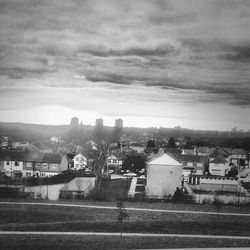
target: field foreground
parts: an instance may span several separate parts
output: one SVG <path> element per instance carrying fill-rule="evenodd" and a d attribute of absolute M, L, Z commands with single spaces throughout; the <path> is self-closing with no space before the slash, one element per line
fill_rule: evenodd
<path fill-rule="evenodd" d="M 249 207 L 222 207 L 219 209 L 212 206 L 201 206 L 177 204 L 165 204 L 157 203 L 153 204 L 141 203 L 125 203 L 129 217 L 122 225 L 117 221 L 118 213 L 117 208 L 109 209 L 94 207 L 80 207 L 54 206 L 19 204 L 0 204 L 0 231 L 33 231 L 50 232 L 115 232 L 140 233 L 188 234 L 211 235 L 244 236 L 250 237 L 250 216 L 244 216 L 244 212 L 249 215 Z M 53 245 L 53 249 L 102 249 L 157 248 L 210 247 L 250 247 L 250 240 L 246 239 L 218 239 L 162 237 L 153 237 L 107 236 L 48 235 L 0 235 L 0 249 L 50 249 Z M 163 212 L 159 212 L 147 210 L 139 211 L 130 209 L 134 208 L 159 209 L 183 210 L 187 213 Z M 115 203 L 80 202 L 70 204 L 77 204 L 115 207 Z M 220 214 L 216 212 L 231 213 L 241 213 L 240 216 Z M 214 212 L 214 214 L 204 214 L 198 213 L 199 211 L 208 212 Z"/>
<path fill-rule="evenodd" d="M 188 238 L 162 237 L 131 237 L 109 236 L 55 236 L 33 235 L 29 236 L 27 235 L 23 236 L 19 235 L 14 237 L 10 235 L 2 236 L 1 234 L 0 239 L 0 248 L 3 249 L 69 249 L 91 249 L 95 250 L 104 249 L 149 249 L 155 248 L 187 248 L 224 247 L 250 247 L 250 240 L 241 240 L 219 239 L 196 239 L 192 240 Z"/>

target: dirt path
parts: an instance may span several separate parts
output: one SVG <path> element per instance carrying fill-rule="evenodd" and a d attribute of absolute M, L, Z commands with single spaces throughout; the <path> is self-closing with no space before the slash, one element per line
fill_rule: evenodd
<path fill-rule="evenodd" d="M 204 235 L 184 234 L 162 234 L 142 233 L 123 233 L 122 235 L 128 237 L 169 237 L 190 238 L 202 238 L 223 239 L 231 239 L 246 240 L 250 240 L 250 236 L 240 236 L 212 235 Z M 101 232 L 57 232 L 53 231 L 49 232 L 21 231 L 0 231 L 0 235 L 60 235 L 81 236 L 90 236 L 88 235 L 95 236 L 119 236 L 121 235 L 119 232 L 115 233 Z"/>

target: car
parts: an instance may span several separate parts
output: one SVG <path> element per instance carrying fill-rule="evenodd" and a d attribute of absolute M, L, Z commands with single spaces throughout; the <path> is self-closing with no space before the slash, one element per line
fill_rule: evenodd
<path fill-rule="evenodd" d="M 137 176 L 137 174 L 130 172 L 122 175 L 129 177 L 133 177 Z"/>
<path fill-rule="evenodd" d="M 145 175 L 140 175 L 139 178 L 145 179 L 146 178 Z"/>

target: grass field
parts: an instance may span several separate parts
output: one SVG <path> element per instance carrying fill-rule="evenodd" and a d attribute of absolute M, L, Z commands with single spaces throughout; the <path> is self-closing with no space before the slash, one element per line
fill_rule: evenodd
<path fill-rule="evenodd" d="M 140 237 L 122 237 L 116 236 L 112 237 L 100 236 L 53 236 L 19 236 L 12 237 L 14 236 L 0 236 L 0 249 L 8 250 L 9 249 L 16 249 L 18 250 L 25 249 L 81 249 L 96 250 L 105 249 L 109 250 L 114 249 L 118 250 L 123 249 L 141 249 L 172 248 L 177 248 L 200 247 L 198 248 L 207 247 L 250 247 L 250 241 L 245 240 L 215 239 L 195 239 L 193 240 L 185 238 L 174 238 Z"/>
<path fill-rule="evenodd" d="M 4 205 L 0 203 L 0 230 L 5 231 L 13 230 L 18 231 L 84 231 L 107 232 L 120 232 L 120 225 L 117 221 L 118 211 L 107 209 L 67 207 L 32 205 Z M 213 215 L 209 214 L 167 213 L 147 211 L 134 211 L 128 210 L 129 218 L 123 225 L 124 232 L 165 233 L 188 234 L 205 234 L 250 236 L 250 217 L 242 216 L 226 216 L 218 214 Z M 193 240 L 189 239 L 165 238 L 146 238 L 140 237 L 136 238 L 122 237 L 122 244 L 120 238 L 115 236 L 108 237 L 98 236 L 33 236 L 22 236 L 0 235 L 0 249 L 14 249 L 16 245 L 22 246 L 27 249 L 24 239 L 28 237 L 28 242 L 35 246 L 50 249 L 48 248 L 56 242 L 57 247 L 61 245 L 65 249 L 72 244 L 79 249 L 120 249 L 129 248 L 191 247 L 206 247 L 210 246 L 217 247 L 241 246 L 250 247 L 250 241 L 246 240 L 204 239 L 197 239 Z M 145 203 L 125 202 L 125 207 L 136 207 L 156 209 L 203 211 L 217 212 L 217 208 L 211 205 L 206 205 L 159 203 Z M 250 213 L 249 207 L 244 207 L 222 206 L 219 212 L 244 213 Z M 95 205 L 108 206 L 115 206 L 115 202 L 73 202 L 73 204 Z M 86 241 L 91 248 L 84 248 Z M 104 244 L 102 248 L 97 248 L 98 244 Z"/>

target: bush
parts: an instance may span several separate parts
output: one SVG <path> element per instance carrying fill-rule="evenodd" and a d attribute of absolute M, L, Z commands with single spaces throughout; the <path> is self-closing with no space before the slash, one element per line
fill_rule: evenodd
<path fill-rule="evenodd" d="M 212 204 L 212 201 L 210 199 L 206 198 L 202 200 L 202 204 Z"/>
<path fill-rule="evenodd" d="M 172 198 L 172 201 L 176 203 L 193 203 L 193 199 L 192 196 L 185 194 L 181 189 L 177 187 L 177 188 Z"/>
<path fill-rule="evenodd" d="M 220 210 L 220 208 L 223 204 L 223 203 L 216 194 L 214 197 L 213 203 L 212 204 L 218 209 L 216 210 Z"/>

